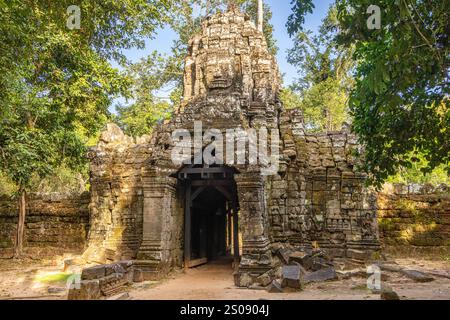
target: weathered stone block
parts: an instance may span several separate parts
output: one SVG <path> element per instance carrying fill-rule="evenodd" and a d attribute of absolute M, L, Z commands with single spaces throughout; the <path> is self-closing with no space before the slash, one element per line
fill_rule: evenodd
<path fill-rule="evenodd" d="M 73 289 L 69 290 L 68 299 L 69 300 L 96 300 L 101 298 L 100 284 L 99 280 L 87 280 L 85 281 L 81 281 L 79 285 L 80 285 L 80 289 Z"/>
<path fill-rule="evenodd" d="M 108 276 L 115 273 L 125 274 L 126 272 L 125 268 L 119 263 L 115 263 L 117 264 L 113 264 L 105 265 L 105 276 Z"/>
<path fill-rule="evenodd" d="M 434 281 L 434 278 L 422 272 L 415 270 L 402 270 L 402 273 L 408 277 L 408 278 L 412 279 L 417 282 L 429 282 Z"/>
<path fill-rule="evenodd" d="M 288 248 L 283 248 L 279 250 L 277 254 L 280 259 L 283 262 L 281 263 L 287 264 L 289 263 L 289 259 L 292 252 L 292 250 Z"/>
<path fill-rule="evenodd" d="M 281 282 L 282 287 L 288 287 L 296 289 L 301 289 L 302 287 L 302 279 L 304 272 L 301 266 L 299 265 L 290 265 L 286 266 L 283 266 L 282 271 L 282 284 Z"/>
<path fill-rule="evenodd" d="M 106 276 L 106 269 L 105 265 L 98 265 L 100 266 L 96 266 L 88 268 L 83 269 L 81 277 L 82 280 L 89 280 L 100 279 Z"/>
<path fill-rule="evenodd" d="M 279 281 L 275 280 L 273 280 L 271 284 L 268 288 L 267 291 L 270 293 L 283 293 L 283 289 Z"/>
<path fill-rule="evenodd" d="M 338 279 L 337 275 L 334 268 L 332 267 L 328 267 L 330 268 L 323 269 L 310 273 L 308 273 L 303 277 L 304 283 L 316 282 L 320 282 L 334 280 Z"/>
<path fill-rule="evenodd" d="M 352 249 L 348 249 L 347 252 L 347 257 L 351 259 L 360 260 L 358 261 L 363 261 L 367 260 L 370 256 L 371 252 L 369 252 L 361 250 Z"/>
<path fill-rule="evenodd" d="M 303 265 L 305 260 L 306 259 L 311 256 L 311 255 L 305 252 L 296 251 L 296 252 L 291 253 L 289 257 L 289 264 L 296 263 Z"/>

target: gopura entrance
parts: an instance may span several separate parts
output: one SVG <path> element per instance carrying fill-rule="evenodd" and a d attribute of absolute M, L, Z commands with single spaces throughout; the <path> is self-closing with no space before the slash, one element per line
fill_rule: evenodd
<path fill-rule="evenodd" d="M 354 150 L 359 150 L 356 137 L 347 132 L 307 134 L 300 109 L 285 110 L 280 99 L 281 78 L 275 58 L 268 49 L 264 34 L 257 30 L 249 17 L 232 6 L 229 11 L 208 17 L 202 24 L 202 31 L 191 38 L 185 64 L 183 100 L 170 119 L 159 125 L 151 136 L 135 142 L 117 127 L 109 126 L 110 131 L 101 137 L 98 147 L 91 152 L 91 215 L 88 250 L 84 256 L 91 261 L 136 259 L 134 266 L 149 280 L 156 279 L 174 268 L 198 265 L 230 251 L 236 255 L 235 285 L 242 287 L 258 284 L 266 287 L 277 277 L 279 268 L 286 260 L 279 255 L 281 249 L 310 248 L 314 242 L 334 257 L 360 259 L 379 249 L 375 200 L 364 186 L 366 176 L 356 171 L 359 160 L 354 155 Z M 280 142 L 280 151 L 270 154 L 278 168 L 267 175 L 267 161 L 255 161 L 249 156 L 259 142 L 235 135 L 236 144 L 245 140 L 245 147 L 232 150 L 234 161 L 228 161 L 228 148 L 226 163 L 237 170 L 221 166 L 187 166 L 180 168 L 180 163 L 173 158 L 173 152 L 179 149 L 174 135 L 178 130 L 194 139 L 195 154 L 195 122 L 201 122 L 203 137 L 199 146 L 209 145 L 210 139 L 205 137 L 207 130 L 213 135 L 218 130 L 228 143 L 227 132 L 248 129 L 274 131 Z M 193 150 L 188 138 L 181 148 Z M 243 243 L 239 247 L 238 229 Z"/>
<path fill-rule="evenodd" d="M 236 189 L 236 183 L 234 179 L 235 170 L 231 168 L 222 166 L 206 167 L 187 166 L 178 172 L 178 178 L 184 186 L 184 257 L 185 267 L 190 268 L 198 266 L 228 255 L 233 255 L 236 266 L 239 261 L 239 236 L 238 215 L 239 207 Z"/>

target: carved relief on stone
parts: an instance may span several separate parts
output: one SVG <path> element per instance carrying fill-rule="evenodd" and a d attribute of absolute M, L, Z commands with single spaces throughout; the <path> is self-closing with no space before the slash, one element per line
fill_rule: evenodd
<path fill-rule="evenodd" d="M 230 89 L 234 84 L 234 87 L 238 88 L 242 77 L 240 69 L 240 59 L 236 56 L 232 55 L 227 51 L 213 51 L 208 53 L 203 72 L 205 79 L 205 85 L 209 92 L 216 90 L 223 90 Z"/>
<path fill-rule="evenodd" d="M 376 229 L 376 218 L 374 218 L 372 213 L 368 212 L 364 213 L 362 213 L 360 218 L 361 224 L 361 231 L 362 239 L 365 240 L 372 240 L 376 239 L 377 232 Z"/>

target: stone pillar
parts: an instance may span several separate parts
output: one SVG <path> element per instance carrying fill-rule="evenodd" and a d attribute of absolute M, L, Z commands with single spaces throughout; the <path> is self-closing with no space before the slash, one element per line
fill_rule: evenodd
<path fill-rule="evenodd" d="M 165 220 L 164 215 L 170 214 L 173 196 L 176 191 L 176 179 L 171 177 L 159 175 L 152 169 L 144 173 L 143 182 L 144 198 L 143 221 L 143 239 L 138 254 L 137 268 L 143 272 L 145 280 L 151 280 L 160 276 L 167 272 L 170 266 L 166 256 L 163 250 L 167 247 L 164 242 Z"/>
<path fill-rule="evenodd" d="M 247 287 L 253 284 L 259 284 L 265 286 L 270 283 L 272 276 L 272 260 L 268 228 L 268 217 L 267 206 L 265 196 L 265 181 L 263 176 L 258 172 L 250 172 L 241 174 L 235 176 L 240 206 L 239 219 L 240 230 L 242 234 L 242 252 L 240 264 L 238 270 L 235 274 L 235 284 L 240 287 Z"/>

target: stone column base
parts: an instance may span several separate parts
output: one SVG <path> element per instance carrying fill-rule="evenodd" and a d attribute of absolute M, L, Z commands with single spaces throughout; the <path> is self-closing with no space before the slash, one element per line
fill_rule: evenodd
<path fill-rule="evenodd" d="M 248 266 L 240 266 L 238 270 L 233 274 L 234 278 L 235 286 L 243 288 L 247 288 L 253 285 L 258 285 L 264 287 L 268 286 L 275 278 L 275 270 L 270 266 L 256 266 L 252 267 Z"/>
<path fill-rule="evenodd" d="M 238 270 L 234 274 L 235 285 L 239 287 L 247 287 L 254 285 L 266 286 L 270 284 L 274 278 L 275 272 L 270 247 L 270 243 L 268 240 L 262 241 L 247 241 L 244 242 L 243 250 L 244 252 L 241 258 Z"/>
<path fill-rule="evenodd" d="M 157 261 L 147 260 L 137 260 L 133 262 L 134 271 L 133 274 L 133 282 L 154 281 L 160 280 L 163 277 L 169 273 L 169 269 L 166 265 L 162 263 Z"/>

